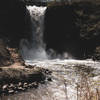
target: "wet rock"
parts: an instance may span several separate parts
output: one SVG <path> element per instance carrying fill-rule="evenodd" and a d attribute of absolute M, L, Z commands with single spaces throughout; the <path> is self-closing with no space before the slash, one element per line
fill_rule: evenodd
<path fill-rule="evenodd" d="M 18 93 L 18 91 L 15 91 L 15 93 Z"/>
<path fill-rule="evenodd" d="M 20 82 L 19 81 L 18 86 L 22 86 L 22 83 Z"/>
<path fill-rule="evenodd" d="M 31 83 L 27 86 L 30 88 L 33 86 Z"/>
<path fill-rule="evenodd" d="M 23 87 L 26 88 L 28 88 L 28 83 L 24 83 Z"/>
<path fill-rule="evenodd" d="M 24 85 L 27 85 L 29 83 L 24 83 Z"/>
<path fill-rule="evenodd" d="M 3 86 L 2 89 L 5 90 L 9 87 L 8 86 L 7 84 Z"/>
<path fill-rule="evenodd" d="M 14 84 L 10 84 L 9 88 L 14 88 L 15 87 Z"/>
<path fill-rule="evenodd" d="M 10 94 L 14 93 L 14 90 L 9 90 L 8 93 Z"/>
<path fill-rule="evenodd" d="M 93 58 L 94 62 L 96 60 L 100 61 L 100 46 L 97 46 L 94 52 Z"/>
<path fill-rule="evenodd" d="M 37 86 L 39 84 L 37 82 L 33 82 L 32 84 L 33 86 Z"/>
<path fill-rule="evenodd" d="M 42 74 L 43 68 L 42 69 L 40 68 L 33 68 L 35 67 L 31 68 L 19 68 L 5 67 L 7 68 L 3 67 L 2 66 L 2 71 L 0 73 L 0 85 L 1 83 L 0 87 L 1 86 L 0 90 L 0 94 L 7 94 L 7 95 L 9 94 L 16 93 L 16 91 L 18 92 L 25 91 L 27 89 L 33 88 L 37 88 L 40 82 L 41 85 L 41 82 L 45 81 L 45 78 L 41 78 L 43 75 L 43 77 L 45 76 L 46 78 L 46 74 Z"/>
<path fill-rule="evenodd" d="M 18 90 L 24 90 L 24 88 L 20 87 L 18 87 Z"/>
<path fill-rule="evenodd" d="M 46 79 L 49 81 L 52 81 L 51 77 L 50 77 Z"/>

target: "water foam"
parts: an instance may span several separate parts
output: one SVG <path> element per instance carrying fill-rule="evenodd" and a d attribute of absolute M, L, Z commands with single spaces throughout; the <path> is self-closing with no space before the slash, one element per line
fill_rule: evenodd
<path fill-rule="evenodd" d="M 47 55 L 45 49 L 45 44 L 43 42 L 43 38 L 42 40 L 43 36 L 44 23 L 44 19 L 46 7 L 29 6 L 27 6 L 27 8 L 30 14 L 31 20 L 32 38 L 32 42 L 30 43 L 26 40 L 25 39 L 21 40 L 21 43 L 20 44 L 22 57 L 26 60 L 27 59 L 36 59 L 38 60 L 43 59 L 47 59 Z"/>

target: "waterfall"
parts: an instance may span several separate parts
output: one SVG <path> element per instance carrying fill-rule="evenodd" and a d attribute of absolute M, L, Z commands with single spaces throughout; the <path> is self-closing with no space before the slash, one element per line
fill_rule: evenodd
<path fill-rule="evenodd" d="M 77 31 L 77 26 L 74 30 L 75 25 L 72 22 L 71 24 L 74 14 L 72 14 L 72 8 L 70 11 L 68 8 L 67 12 L 64 7 L 63 11 L 65 9 L 63 15 L 61 10 L 60 14 L 56 15 L 55 12 L 51 15 L 53 17 L 52 15 L 54 14 L 57 16 L 52 21 L 52 25 L 54 28 L 51 28 L 51 24 L 49 24 L 50 29 L 48 31 L 44 32 L 44 26 L 46 30 L 46 28 L 44 25 L 44 17 L 49 17 L 50 15 L 46 16 L 45 11 L 46 11 L 46 7 L 28 6 L 27 5 L 28 14 L 30 17 L 29 21 L 30 25 L 30 32 L 32 35 L 32 40 L 30 40 L 22 39 L 20 43 L 20 51 L 22 56 L 25 61 L 26 69 L 28 70 L 27 66 L 28 67 L 33 69 L 32 70 L 37 67 L 38 68 L 42 68 L 41 73 L 42 71 L 44 75 L 46 74 L 45 84 L 38 84 L 39 86 L 30 90 L 29 91 L 29 87 L 27 92 L 16 93 L 19 92 L 14 88 L 11 89 L 15 90 L 15 94 L 6 96 L 5 95 L 1 96 L 0 100 L 27 100 L 87 100 L 97 98 L 97 100 L 99 100 L 100 95 L 100 62 L 94 61 L 92 59 L 78 60 L 72 59 L 70 58 L 74 58 L 71 53 L 76 50 L 78 53 L 77 49 L 73 49 L 73 48 L 77 47 L 80 49 L 80 47 L 78 47 L 82 43 L 79 43 Z M 49 38 L 51 43 L 52 40 L 51 46 L 55 41 L 60 48 L 62 48 L 62 45 L 66 46 L 70 52 L 72 48 L 72 52 L 69 53 L 65 48 L 65 51 L 61 54 L 57 54 L 57 51 L 53 48 L 51 47 L 47 50 L 45 46 L 48 44 L 43 42 L 43 36 L 45 32 L 48 37 L 47 39 L 47 43 Z M 59 15 L 64 16 L 66 11 L 67 14 L 64 19 L 63 22 L 67 23 L 65 26 L 64 30 L 67 26 L 67 30 L 64 35 L 62 29 L 64 23 L 62 23 L 62 21 Z M 58 43 L 59 41 L 63 40 L 63 36 L 61 39 L 62 34 L 67 37 L 68 41 L 67 42 L 65 41 L 60 44 Z M 4 92 L 9 91 L 11 91 L 9 86 L 13 85 L 13 83 L 5 84 L 7 85 L 7 89 L 5 90 L 4 88 Z M 60 27 L 57 27 L 53 22 L 58 16 L 59 18 L 55 23 L 57 22 L 59 23 L 56 24 L 60 25 Z M 59 33 L 62 33 L 59 37 L 59 38 L 57 43 L 56 38 L 57 38 Z M 52 30 L 55 29 L 56 26 L 56 30 L 59 28 L 61 28 L 60 32 L 58 31 L 60 30 L 56 31 Z M 53 34 L 51 37 L 51 39 L 48 33 L 49 31 L 51 36 L 52 32 Z M 29 83 L 27 80 L 26 83 L 22 82 L 22 84 L 27 84 Z M 88 50 L 85 47 L 85 46 L 81 47 L 86 49 L 84 50 Z M 51 20 L 47 20 L 46 22 L 50 21 L 51 23 Z M 34 84 L 35 83 L 33 80 L 32 84 Z M 61 22 L 60 24 L 59 22 L 60 18 Z M 72 36 L 72 38 L 68 38 L 68 37 Z M 52 37 L 54 37 L 54 42 L 52 38 Z M 30 87 L 32 87 L 31 83 L 30 83 Z M 22 87 L 22 89 L 27 89 L 23 87 Z M 54 59 L 49 59 L 51 58 L 56 58 Z M 1 87 L 3 85 L 0 85 L 0 89 Z M 75 34 L 72 33 L 75 31 Z M 88 44 L 87 46 L 91 47 Z M 52 19 L 51 17 L 48 19 Z M 57 59 L 59 58 L 63 58 L 61 59 Z M 67 59 L 63 59 L 64 58 L 68 58 Z M 72 40 L 77 39 L 74 41 Z M 86 5 L 82 4 L 84 5 L 83 7 Z M 67 21 L 64 20 L 67 19 Z M 69 31 L 72 30 L 74 31 Z M 54 36 L 55 33 L 55 38 Z M 35 77 L 38 78 L 40 77 Z M 59 8 L 58 11 L 59 12 Z"/>
<path fill-rule="evenodd" d="M 21 43 L 20 44 L 22 57 L 26 60 L 30 60 L 28 59 L 35 60 L 33 59 L 37 60 L 41 60 L 46 59 L 48 58 L 45 50 L 45 44 L 43 42 L 43 38 L 42 40 L 43 36 L 44 22 L 44 18 L 46 7 L 29 6 L 27 6 L 27 8 L 30 14 L 31 20 L 31 26 L 32 38 L 32 42 L 30 43 L 26 40 L 25 39 L 21 40 Z"/>
<path fill-rule="evenodd" d="M 56 52 L 53 48 L 49 48 L 46 52 L 46 46 L 47 44 L 43 42 L 44 28 L 45 27 L 44 23 L 44 19 L 46 16 L 45 17 L 46 8 L 48 7 L 44 7 L 40 6 L 42 7 L 32 6 L 27 6 L 27 9 L 30 15 L 30 19 L 31 25 L 30 24 L 31 28 L 31 31 L 30 31 L 32 35 L 32 40 L 33 41 L 29 42 L 25 39 L 22 39 L 20 45 L 21 50 L 21 54 L 24 60 L 39 60 L 54 59 L 58 58 L 63 59 L 71 59 L 74 57 L 71 54 L 66 52 L 66 51 L 61 54 Z M 48 34 L 47 32 L 46 34 Z M 51 40 L 52 42 L 52 39 Z"/>

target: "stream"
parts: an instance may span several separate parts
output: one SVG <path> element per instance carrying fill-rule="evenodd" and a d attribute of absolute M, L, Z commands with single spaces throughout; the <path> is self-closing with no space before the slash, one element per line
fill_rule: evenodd
<path fill-rule="evenodd" d="M 26 65 L 30 65 L 34 67 L 39 67 L 50 70 L 52 72 L 50 76 L 50 81 L 46 80 L 45 84 L 40 84 L 38 88 L 36 89 L 30 89 L 25 92 L 22 92 L 7 96 L 2 96 L 1 95 L 0 100 L 100 100 L 100 62 L 97 62 L 90 59 L 82 60 L 78 60 L 70 59 L 73 57 L 62 57 L 63 59 L 56 59 L 48 60 L 49 57 L 50 59 L 50 55 L 47 54 L 45 46 L 47 45 L 43 42 L 44 19 L 45 15 L 46 7 L 28 6 L 27 7 L 27 8 L 30 14 L 31 24 L 32 30 L 32 41 L 31 45 L 27 40 L 22 40 L 20 45 L 21 47 L 21 52 L 22 56 L 25 61 Z M 64 59 L 65 58 L 70 58 L 68 59 Z M 56 57 L 54 58 L 58 58 L 60 57 Z"/>
<path fill-rule="evenodd" d="M 87 92 L 85 91 L 93 92 L 94 94 L 96 89 L 100 90 L 100 71 L 99 62 L 97 62 L 90 60 L 65 60 L 55 59 L 53 60 L 47 60 L 39 61 L 35 60 L 37 61 L 26 60 L 26 65 L 32 65 L 32 66 L 44 68 L 49 70 L 52 71 L 51 76 L 50 74 L 51 80 L 52 81 L 48 81 L 44 83 L 46 84 L 40 84 L 38 88 L 36 89 L 27 90 L 26 92 L 23 92 L 12 95 L 6 96 L 2 96 L 0 99 L 1 100 L 85 100 L 85 95 Z M 81 89 L 78 89 L 78 86 L 80 86 L 82 85 L 84 86 L 79 88 Z M 88 85 L 89 90 L 87 90 L 87 85 L 85 84 L 89 84 Z M 99 100 L 98 98 L 97 100 Z M 97 82 L 99 83 L 96 83 Z M 80 96 L 81 95 L 83 96 Z"/>

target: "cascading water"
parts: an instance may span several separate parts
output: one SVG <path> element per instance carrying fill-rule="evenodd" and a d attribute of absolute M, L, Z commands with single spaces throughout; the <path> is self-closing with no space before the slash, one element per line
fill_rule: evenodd
<path fill-rule="evenodd" d="M 25 60 L 26 64 L 27 65 L 31 65 L 37 67 L 41 67 L 45 69 L 48 69 L 52 71 L 51 77 L 52 81 L 51 82 L 47 82 L 47 84 L 41 85 L 36 89 L 30 90 L 24 93 L 16 94 L 15 95 L 6 97 L 7 96 L 2 97 L 1 100 L 89 100 L 91 99 L 86 99 L 86 96 L 84 95 L 89 95 L 91 94 L 87 94 L 91 92 L 94 96 L 97 89 L 100 90 L 100 86 L 98 89 L 98 85 L 100 85 L 96 83 L 97 81 L 100 82 L 100 66 L 99 68 L 100 63 L 99 62 L 95 62 L 91 60 L 74 60 L 68 59 L 70 60 L 64 59 L 66 60 L 56 59 L 50 60 L 46 59 L 48 58 L 45 50 L 45 46 L 43 42 L 43 28 L 44 16 L 46 8 L 47 7 L 40 7 L 32 6 L 28 6 L 27 9 L 29 10 L 31 18 L 32 24 L 32 32 L 33 36 L 32 39 L 33 39 L 31 44 L 26 40 L 22 40 L 20 45 L 22 49 L 21 50 L 22 55 Z M 85 78 L 84 78 L 86 75 L 86 81 Z M 89 76 L 90 74 L 90 78 Z M 87 78 L 88 76 L 88 80 Z M 87 86 L 88 84 L 88 88 Z M 97 100 L 99 100 L 98 98 Z"/>
<path fill-rule="evenodd" d="M 43 38 L 42 40 L 43 36 L 43 34 L 44 24 L 43 26 L 44 22 L 44 18 L 46 7 L 41 7 L 31 6 L 27 6 L 27 8 L 30 14 L 31 20 L 32 38 L 32 42 L 30 43 L 26 40 L 22 39 L 24 40 L 21 40 L 20 46 L 21 48 L 21 52 L 24 59 L 27 60 L 27 59 L 30 60 L 28 59 L 34 60 L 32 59 L 36 60 L 40 60 L 47 59 L 47 55 L 45 49 L 45 44 L 43 42 Z"/>

